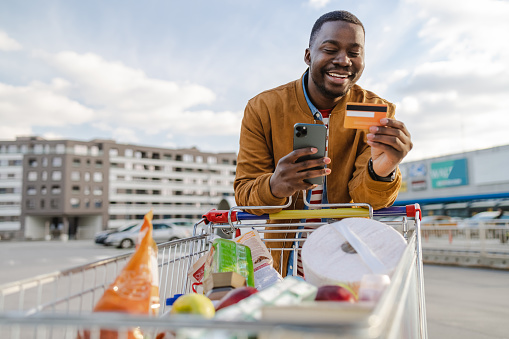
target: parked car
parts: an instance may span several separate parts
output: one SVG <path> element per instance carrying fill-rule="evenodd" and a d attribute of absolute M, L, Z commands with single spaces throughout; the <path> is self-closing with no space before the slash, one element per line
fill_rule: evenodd
<path fill-rule="evenodd" d="M 161 220 L 152 220 L 153 230 L 152 237 L 157 243 L 190 237 L 192 234 L 194 223 L 188 219 L 165 219 Z M 138 239 L 138 234 L 142 225 L 142 220 L 136 226 L 127 231 L 109 234 L 104 243 L 108 246 L 115 246 L 119 248 L 129 248 L 135 245 Z"/>
<path fill-rule="evenodd" d="M 424 226 L 457 226 L 459 221 L 462 219 L 445 215 L 429 215 L 427 216 L 422 217 L 421 221 L 421 225 Z"/>
<path fill-rule="evenodd" d="M 111 234 L 115 233 L 128 231 L 138 225 L 138 223 L 134 223 L 136 224 L 131 224 L 120 227 L 116 229 L 109 229 L 102 231 L 96 233 L 94 239 L 95 243 L 100 244 L 104 244 L 107 237 Z"/>
<path fill-rule="evenodd" d="M 469 218 L 465 219 L 457 225 L 460 227 L 478 227 L 481 223 L 489 227 L 491 226 L 504 225 L 509 222 L 509 213 L 504 211 L 501 215 L 501 211 L 485 211 L 476 214 Z"/>

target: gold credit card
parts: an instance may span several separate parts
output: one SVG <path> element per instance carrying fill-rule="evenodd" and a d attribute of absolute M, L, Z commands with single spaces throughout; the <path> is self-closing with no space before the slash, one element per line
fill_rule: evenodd
<path fill-rule="evenodd" d="M 346 108 L 346 114 L 344 122 L 344 128 L 361 129 L 367 129 L 371 126 L 380 126 L 380 119 L 385 118 L 387 115 L 388 106 L 384 104 L 358 103 L 348 102 Z"/>

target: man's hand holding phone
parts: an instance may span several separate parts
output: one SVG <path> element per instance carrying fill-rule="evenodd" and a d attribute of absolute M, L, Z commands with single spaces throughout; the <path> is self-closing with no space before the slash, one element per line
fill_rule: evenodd
<path fill-rule="evenodd" d="M 317 153 L 318 149 L 314 147 L 308 147 L 295 150 L 280 159 L 270 180 L 271 191 L 274 196 L 280 198 L 284 198 L 292 195 L 299 191 L 311 189 L 317 185 L 303 181 L 324 176 L 330 174 L 331 170 L 328 168 L 312 169 L 318 167 L 322 167 L 330 163 L 330 158 L 325 157 L 297 162 L 300 158 L 313 155 Z"/>

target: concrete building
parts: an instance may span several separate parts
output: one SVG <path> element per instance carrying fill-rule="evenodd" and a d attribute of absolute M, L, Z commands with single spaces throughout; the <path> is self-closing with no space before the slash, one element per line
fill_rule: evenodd
<path fill-rule="evenodd" d="M 420 204 L 423 210 L 423 215 L 433 214 L 447 215 L 461 217 L 468 217 L 478 212 L 498 209 L 509 210 L 509 145 L 427 159 L 400 164 L 403 177 L 403 182 L 395 205 L 403 205 L 416 202 Z"/>
<path fill-rule="evenodd" d="M 152 208 L 155 219 L 184 217 L 198 220 L 202 214 L 215 207 L 223 197 L 233 196 L 233 182 L 235 175 L 236 153 L 211 153 L 201 152 L 197 149 L 171 149 L 122 144 L 109 140 L 78 141 L 74 140 L 48 140 L 38 137 L 20 137 L 13 141 L 0 141 L 0 238 L 26 238 L 33 239 L 57 237 L 91 238 L 95 232 L 105 228 L 122 226 L 133 220 L 139 220 Z"/>

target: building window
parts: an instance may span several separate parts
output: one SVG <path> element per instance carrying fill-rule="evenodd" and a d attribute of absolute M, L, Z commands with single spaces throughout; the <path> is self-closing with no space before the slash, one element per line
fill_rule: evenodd
<path fill-rule="evenodd" d="M 99 196 L 103 194 L 103 190 L 102 187 L 95 187 L 94 191 L 93 192 L 94 195 Z"/>
<path fill-rule="evenodd" d="M 192 155 L 186 154 L 183 157 L 183 161 L 186 162 L 193 162 L 194 157 Z"/>
<path fill-rule="evenodd" d="M 65 152 L 65 145 L 63 144 L 57 144 L 55 148 L 56 153 L 59 154 L 64 154 Z"/>
<path fill-rule="evenodd" d="M 53 209 L 58 209 L 60 204 L 60 200 L 56 198 L 52 199 L 51 199 L 50 203 L 50 207 Z"/>
<path fill-rule="evenodd" d="M 46 195 L 47 194 L 47 190 L 46 186 L 42 186 L 41 189 L 41 193 L 42 195 Z"/>
<path fill-rule="evenodd" d="M 109 151 L 109 155 L 112 156 L 118 156 L 118 149 L 112 148 Z"/>
<path fill-rule="evenodd" d="M 77 158 L 74 158 L 73 161 L 73 166 L 76 167 L 80 167 L 81 165 L 81 159 Z"/>
<path fill-rule="evenodd" d="M 43 171 L 41 175 L 41 179 L 44 181 L 46 181 L 48 178 L 48 173 L 47 171 Z"/>
<path fill-rule="evenodd" d="M 72 171 L 71 174 L 71 180 L 74 181 L 79 181 L 80 179 L 80 172 L 78 171 Z"/>
<path fill-rule="evenodd" d="M 77 198 L 71 198 L 70 201 L 71 208 L 79 208 L 80 206 L 80 200 Z"/>
<path fill-rule="evenodd" d="M 61 171 L 53 171 L 52 174 L 52 180 L 54 181 L 58 181 L 62 179 L 62 175 Z"/>
<path fill-rule="evenodd" d="M 84 204 L 85 208 L 90 208 L 90 201 L 87 197 L 85 200 L 84 198 Z"/>
<path fill-rule="evenodd" d="M 44 151 L 43 145 L 39 144 L 38 144 L 34 146 L 34 153 L 37 154 L 42 154 Z"/>
<path fill-rule="evenodd" d="M 195 161 L 196 159 L 196 163 L 203 163 L 203 157 L 201 156 L 196 156 Z"/>
<path fill-rule="evenodd" d="M 43 209 L 45 208 L 45 201 L 46 200 L 42 199 L 40 201 L 40 208 Z"/>
<path fill-rule="evenodd" d="M 93 175 L 93 181 L 96 182 L 102 182 L 103 180 L 103 176 L 101 172 L 95 172 Z"/>
<path fill-rule="evenodd" d="M 26 207 L 28 210 L 32 210 L 35 209 L 35 201 L 31 199 L 27 199 L 29 200 L 26 200 Z"/>
<path fill-rule="evenodd" d="M 30 181 L 36 181 L 38 176 L 37 173 L 38 172 L 33 171 L 29 171 L 27 176 L 27 180 Z"/>
<path fill-rule="evenodd" d="M 84 181 L 88 182 L 89 180 L 90 182 L 90 172 L 85 172 L 84 175 Z"/>
<path fill-rule="evenodd" d="M 30 158 L 28 161 L 29 168 L 30 167 L 37 167 L 38 165 L 37 159 L 33 158 Z"/>
<path fill-rule="evenodd" d="M 133 150 L 131 149 L 126 149 L 124 153 L 125 157 L 133 157 Z"/>
<path fill-rule="evenodd" d="M 90 188 L 89 186 L 85 186 L 84 189 L 84 193 L 85 195 L 89 195 L 90 193 Z"/>
<path fill-rule="evenodd" d="M 99 154 L 99 148 L 96 146 L 91 146 L 90 149 L 91 155 L 96 156 Z"/>
<path fill-rule="evenodd" d="M 103 163 L 102 160 L 97 160 L 95 163 L 95 167 L 97 168 L 101 168 L 103 167 Z"/>
<path fill-rule="evenodd" d="M 72 186 L 72 193 L 75 194 L 79 194 L 80 192 L 80 186 L 76 185 Z"/>
<path fill-rule="evenodd" d="M 43 157 L 42 160 L 42 165 L 43 167 L 47 167 L 48 165 L 48 159 L 47 157 Z"/>
<path fill-rule="evenodd" d="M 55 167 L 61 167 L 62 165 L 62 158 L 60 157 L 54 157 L 52 160 L 52 166 Z"/>
<path fill-rule="evenodd" d="M 51 193 L 56 195 L 61 193 L 61 189 L 59 185 L 53 185 L 51 188 Z"/>
<path fill-rule="evenodd" d="M 36 195 L 37 193 L 36 187 L 34 186 L 28 186 L 27 189 L 27 195 Z"/>
<path fill-rule="evenodd" d="M 210 164 L 217 164 L 217 158 L 215 157 L 208 157 L 207 159 L 207 163 Z"/>
<path fill-rule="evenodd" d="M 94 202 L 94 207 L 97 208 L 101 208 L 102 206 L 102 200 L 100 199 L 95 199 Z"/>
<path fill-rule="evenodd" d="M 8 153 L 17 153 L 17 146 L 15 145 L 9 145 L 8 148 Z"/>
<path fill-rule="evenodd" d="M 88 147 L 85 145 L 74 145 L 74 154 L 79 155 L 87 155 L 88 151 Z"/>

